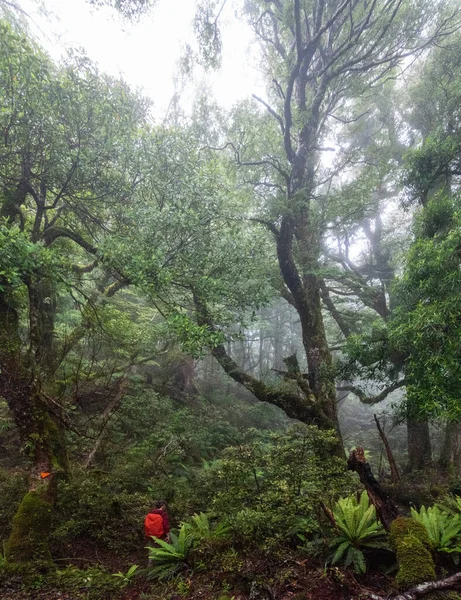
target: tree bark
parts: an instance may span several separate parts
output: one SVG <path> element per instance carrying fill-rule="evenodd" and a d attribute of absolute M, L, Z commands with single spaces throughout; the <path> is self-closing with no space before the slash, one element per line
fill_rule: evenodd
<path fill-rule="evenodd" d="M 443 472 L 447 473 L 447 474 L 459 476 L 461 473 L 461 422 L 450 422 L 446 424 L 444 439 L 439 460 L 439 465 Z"/>
<path fill-rule="evenodd" d="M 412 415 L 407 415 L 407 434 L 408 456 L 408 470 L 411 472 L 419 470 L 423 470 L 432 464 L 432 458 L 431 445 L 429 431 L 429 423 L 427 419 L 416 420 Z"/>
<path fill-rule="evenodd" d="M 400 515 L 399 511 L 397 507 L 389 497 L 375 478 L 371 470 L 370 464 L 366 461 L 363 448 L 359 447 L 350 453 L 348 461 L 348 469 L 357 472 L 362 483 L 366 490 L 370 500 L 375 507 L 377 515 L 384 528 L 389 531 L 391 523 Z"/>
<path fill-rule="evenodd" d="M 392 483 L 396 483 L 399 481 L 400 477 L 396 462 L 390 446 L 389 442 L 379 421 L 375 413 L 374 419 L 381 439 L 384 445 L 386 452 L 391 472 L 391 479 Z"/>

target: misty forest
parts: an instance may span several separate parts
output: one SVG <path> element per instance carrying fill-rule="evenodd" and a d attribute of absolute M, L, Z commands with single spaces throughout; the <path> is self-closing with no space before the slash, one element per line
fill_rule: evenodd
<path fill-rule="evenodd" d="M 192 94 L 177 92 L 162 116 L 154 109 L 156 100 L 122 78 L 106 72 L 87 51 L 70 47 L 57 59 L 35 26 L 24 0 L 0 0 L 0 599 L 83 600 L 370 600 L 461 599 L 461 4 L 456 0 L 195 0 L 190 29 L 193 43 L 184 45 L 175 75 Z M 233 43 L 251 46 L 247 57 L 260 82 L 245 96 L 224 107 L 209 82 L 222 68 L 229 26 L 249 33 Z M 162 23 L 161 0 L 81 0 L 92 19 L 106 11 L 120 25 Z M 182 0 L 168 0 L 169 10 L 180 14 Z M 148 63 L 161 63 L 163 56 L 149 56 Z"/>

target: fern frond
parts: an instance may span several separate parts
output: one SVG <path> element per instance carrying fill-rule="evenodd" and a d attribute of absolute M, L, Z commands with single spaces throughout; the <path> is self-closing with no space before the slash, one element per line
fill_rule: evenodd
<path fill-rule="evenodd" d="M 363 552 L 359 550 L 354 548 L 354 550 L 352 558 L 354 568 L 357 573 L 364 574 L 366 571 L 366 565 L 365 558 Z"/>
<path fill-rule="evenodd" d="M 336 551 L 331 560 L 331 564 L 335 564 L 340 561 L 343 556 L 348 548 L 350 547 L 350 542 L 346 540 L 339 545 Z"/>

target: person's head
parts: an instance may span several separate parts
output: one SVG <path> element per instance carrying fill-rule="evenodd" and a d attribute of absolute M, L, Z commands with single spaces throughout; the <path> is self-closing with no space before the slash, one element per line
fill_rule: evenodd
<path fill-rule="evenodd" d="M 156 509 L 165 510 L 167 509 L 167 506 L 165 500 L 158 500 L 155 504 Z"/>

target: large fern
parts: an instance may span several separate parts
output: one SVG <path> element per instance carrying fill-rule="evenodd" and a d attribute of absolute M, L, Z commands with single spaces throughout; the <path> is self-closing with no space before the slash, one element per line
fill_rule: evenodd
<path fill-rule="evenodd" d="M 445 512 L 453 516 L 457 515 L 461 515 L 461 497 L 456 495 L 449 495 L 441 502 L 436 504 Z"/>
<path fill-rule="evenodd" d="M 388 548 L 385 531 L 381 524 L 377 521 L 375 507 L 369 503 L 368 495 L 364 491 L 358 501 L 355 495 L 338 500 L 333 511 L 336 524 L 341 534 L 330 542 L 330 547 L 336 548 L 331 560 L 332 565 L 341 562 L 346 566 L 352 566 L 357 573 L 366 573 L 365 557 L 363 552 L 364 548 Z"/>
<path fill-rule="evenodd" d="M 413 518 L 424 526 L 427 532 L 432 545 L 435 551 L 453 554 L 454 561 L 458 564 L 461 551 L 461 514 L 448 514 L 437 504 L 427 509 L 422 505 L 419 512 L 412 508 L 411 513 Z"/>
<path fill-rule="evenodd" d="M 162 579 L 170 577 L 187 566 L 187 559 L 190 551 L 194 543 L 194 537 L 190 530 L 190 525 L 184 522 L 181 526 L 177 535 L 173 531 L 170 535 L 171 542 L 169 543 L 163 540 L 157 538 L 153 538 L 158 546 L 154 547 L 148 547 L 150 560 L 151 558 L 153 562 L 153 566 L 149 568 L 148 575 L 149 579 L 155 578 Z"/>

